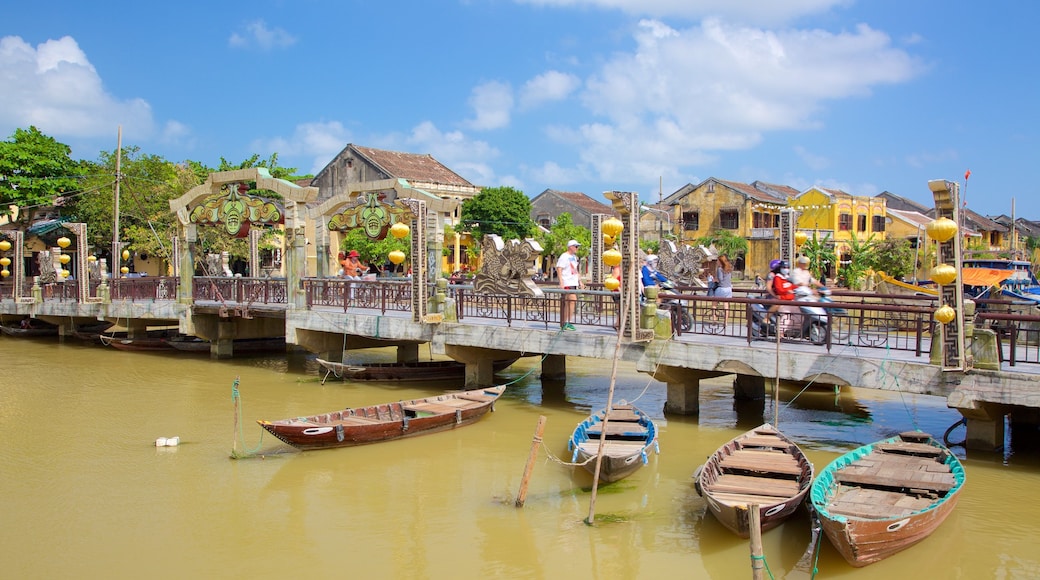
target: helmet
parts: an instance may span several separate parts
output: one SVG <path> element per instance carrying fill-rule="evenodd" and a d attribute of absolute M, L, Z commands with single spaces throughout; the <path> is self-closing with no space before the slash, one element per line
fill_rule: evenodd
<path fill-rule="evenodd" d="M 774 272 L 778 271 L 779 268 L 782 261 L 778 259 L 775 259 L 771 261 L 769 265 L 770 271 Z"/>
<path fill-rule="evenodd" d="M 789 268 L 788 262 L 785 260 L 774 260 L 771 265 L 776 264 L 771 270 L 775 273 L 779 273 L 782 269 Z"/>
<path fill-rule="evenodd" d="M 659 258 L 658 256 L 653 254 L 649 254 L 646 258 L 646 262 L 655 264 L 659 262 Z"/>

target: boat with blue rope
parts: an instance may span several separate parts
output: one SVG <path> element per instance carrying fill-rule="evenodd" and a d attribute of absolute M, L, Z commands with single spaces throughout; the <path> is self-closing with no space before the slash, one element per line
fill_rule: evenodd
<path fill-rule="evenodd" d="M 602 452 L 599 479 L 609 483 L 624 479 L 649 462 L 649 453 L 659 451 L 656 423 L 646 414 L 631 404 L 621 404 L 597 411 L 577 425 L 568 443 L 568 447 L 572 452 L 572 463 L 580 463 L 583 468 L 594 474 L 596 466 L 596 457 Z"/>

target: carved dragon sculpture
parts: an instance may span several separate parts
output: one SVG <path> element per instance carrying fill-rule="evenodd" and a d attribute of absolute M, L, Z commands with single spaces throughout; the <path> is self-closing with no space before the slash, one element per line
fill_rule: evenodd
<path fill-rule="evenodd" d="M 482 241 L 483 263 L 474 280 L 475 292 L 489 294 L 523 294 L 540 298 L 543 294 L 531 279 L 535 257 L 543 251 L 540 244 L 533 239 L 503 241 L 499 235 L 487 234 Z"/>

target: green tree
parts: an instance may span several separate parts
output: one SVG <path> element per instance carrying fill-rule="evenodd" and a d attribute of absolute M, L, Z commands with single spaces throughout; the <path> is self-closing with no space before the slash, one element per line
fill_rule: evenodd
<path fill-rule="evenodd" d="M 914 272 L 914 251 L 909 240 L 905 239 L 893 239 L 878 242 L 875 246 L 869 261 L 870 267 L 876 271 L 882 271 L 895 278 L 900 279 L 912 276 Z"/>
<path fill-rule="evenodd" d="M 531 210 L 531 201 L 523 192 L 510 187 L 484 188 L 480 193 L 462 204 L 461 218 L 463 223 L 468 226 L 476 242 L 480 243 L 486 234 L 495 234 L 507 240 L 528 238 L 534 229 L 534 223 L 530 216 Z"/>
<path fill-rule="evenodd" d="M 579 257 L 587 255 L 591 239 L 591 231 L 587 228 L 574 224 L 570 213 L 564 212 L 558 216 L 548 232 L 539 232 L 535 237 L 543 249 L 542 256 L 559 256 L 567 251 L 567 242 L 572 239 L 577 240 L 581 245 L 578 252 Z"/>
<path fill-rule="evenodd" d="M 748 248 L 748 241 L 743 237 L 735 234 L 728 230 L 717 230 L 707 236 L 695 240 L 696 244 L 708 247 L 713 245 L 720 254 L 724 254 L 731 258 L 734 258 L 747 252 Z"/>
<path fill-rule="evenodd" d="M 31 222 L 38 208 L 60 205 L 64 198 L 80 193 L 76 164 L 70 157 L 71 149 L 66 145 L 39 131 L 34 125 L 26 129 L 16 129 L 9 140 L 0 142 L 0 214 L 7 214 L 25 223 Z M 18 206 L 17 214 L 11 206 Z"/>
<path fill-rule="evenodd" d="M 809 269 L 813 276 L 819 280 L 823 280 L 830 275 L 831 267 L 838 263 L 838 259 L 834 249 L 834 244 L 831 242 L 829 233 L 821 241 L 816 232 L 814 232 L 811 239 L 809 239 L 801 246 L 801 253 L 810 259 L 810 265 Z"/>
<path fill-rule="evenodd" d="M 401 239 L 388 235 L 382 240 L 374 240 L 368 237 L 364 230 L 359 227 L 348 231 L 343 238 L 339 250 L 343 251 L 358 250 L 360 261 L 366 264 L 377 264 L 381 269 L 388 260 L 388 256 L 391 251 L 398 250 L 405 252 L 407 261 L 398 267 L 406 269 L 410 261 L 411 235 Z"/>
<path fill-rule="evenodd" d="M 859 290 L 868 270 L 871 266 L 872 254 L 875 247 L 874 235 L 871 235 L 866 241 L 860 241 L 854 236 L 848 240 L 848 252 L 845 256 L 847 260 L 838 270 L 838 280 L 841 285 L 852 290 Z"/>

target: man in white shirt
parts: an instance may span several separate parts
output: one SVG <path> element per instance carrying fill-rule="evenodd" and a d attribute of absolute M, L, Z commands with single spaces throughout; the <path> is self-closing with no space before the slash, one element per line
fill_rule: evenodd
<path fill-rule="evenodd" d="M 581 285 L 579 266 L 577 255 L 577 250 L 580 245 L 578 241 L 571 239 L 567 245 L 567 251 L 559 257 L 556 267 L 560 288 L 564 290 L 577 290 Z M 563 294 L 563 303 L 561 311 L 561 326 L 563 330 L 576 330 L 571 321 L 574 317 L 577 295 L 573 293 Z"/>

